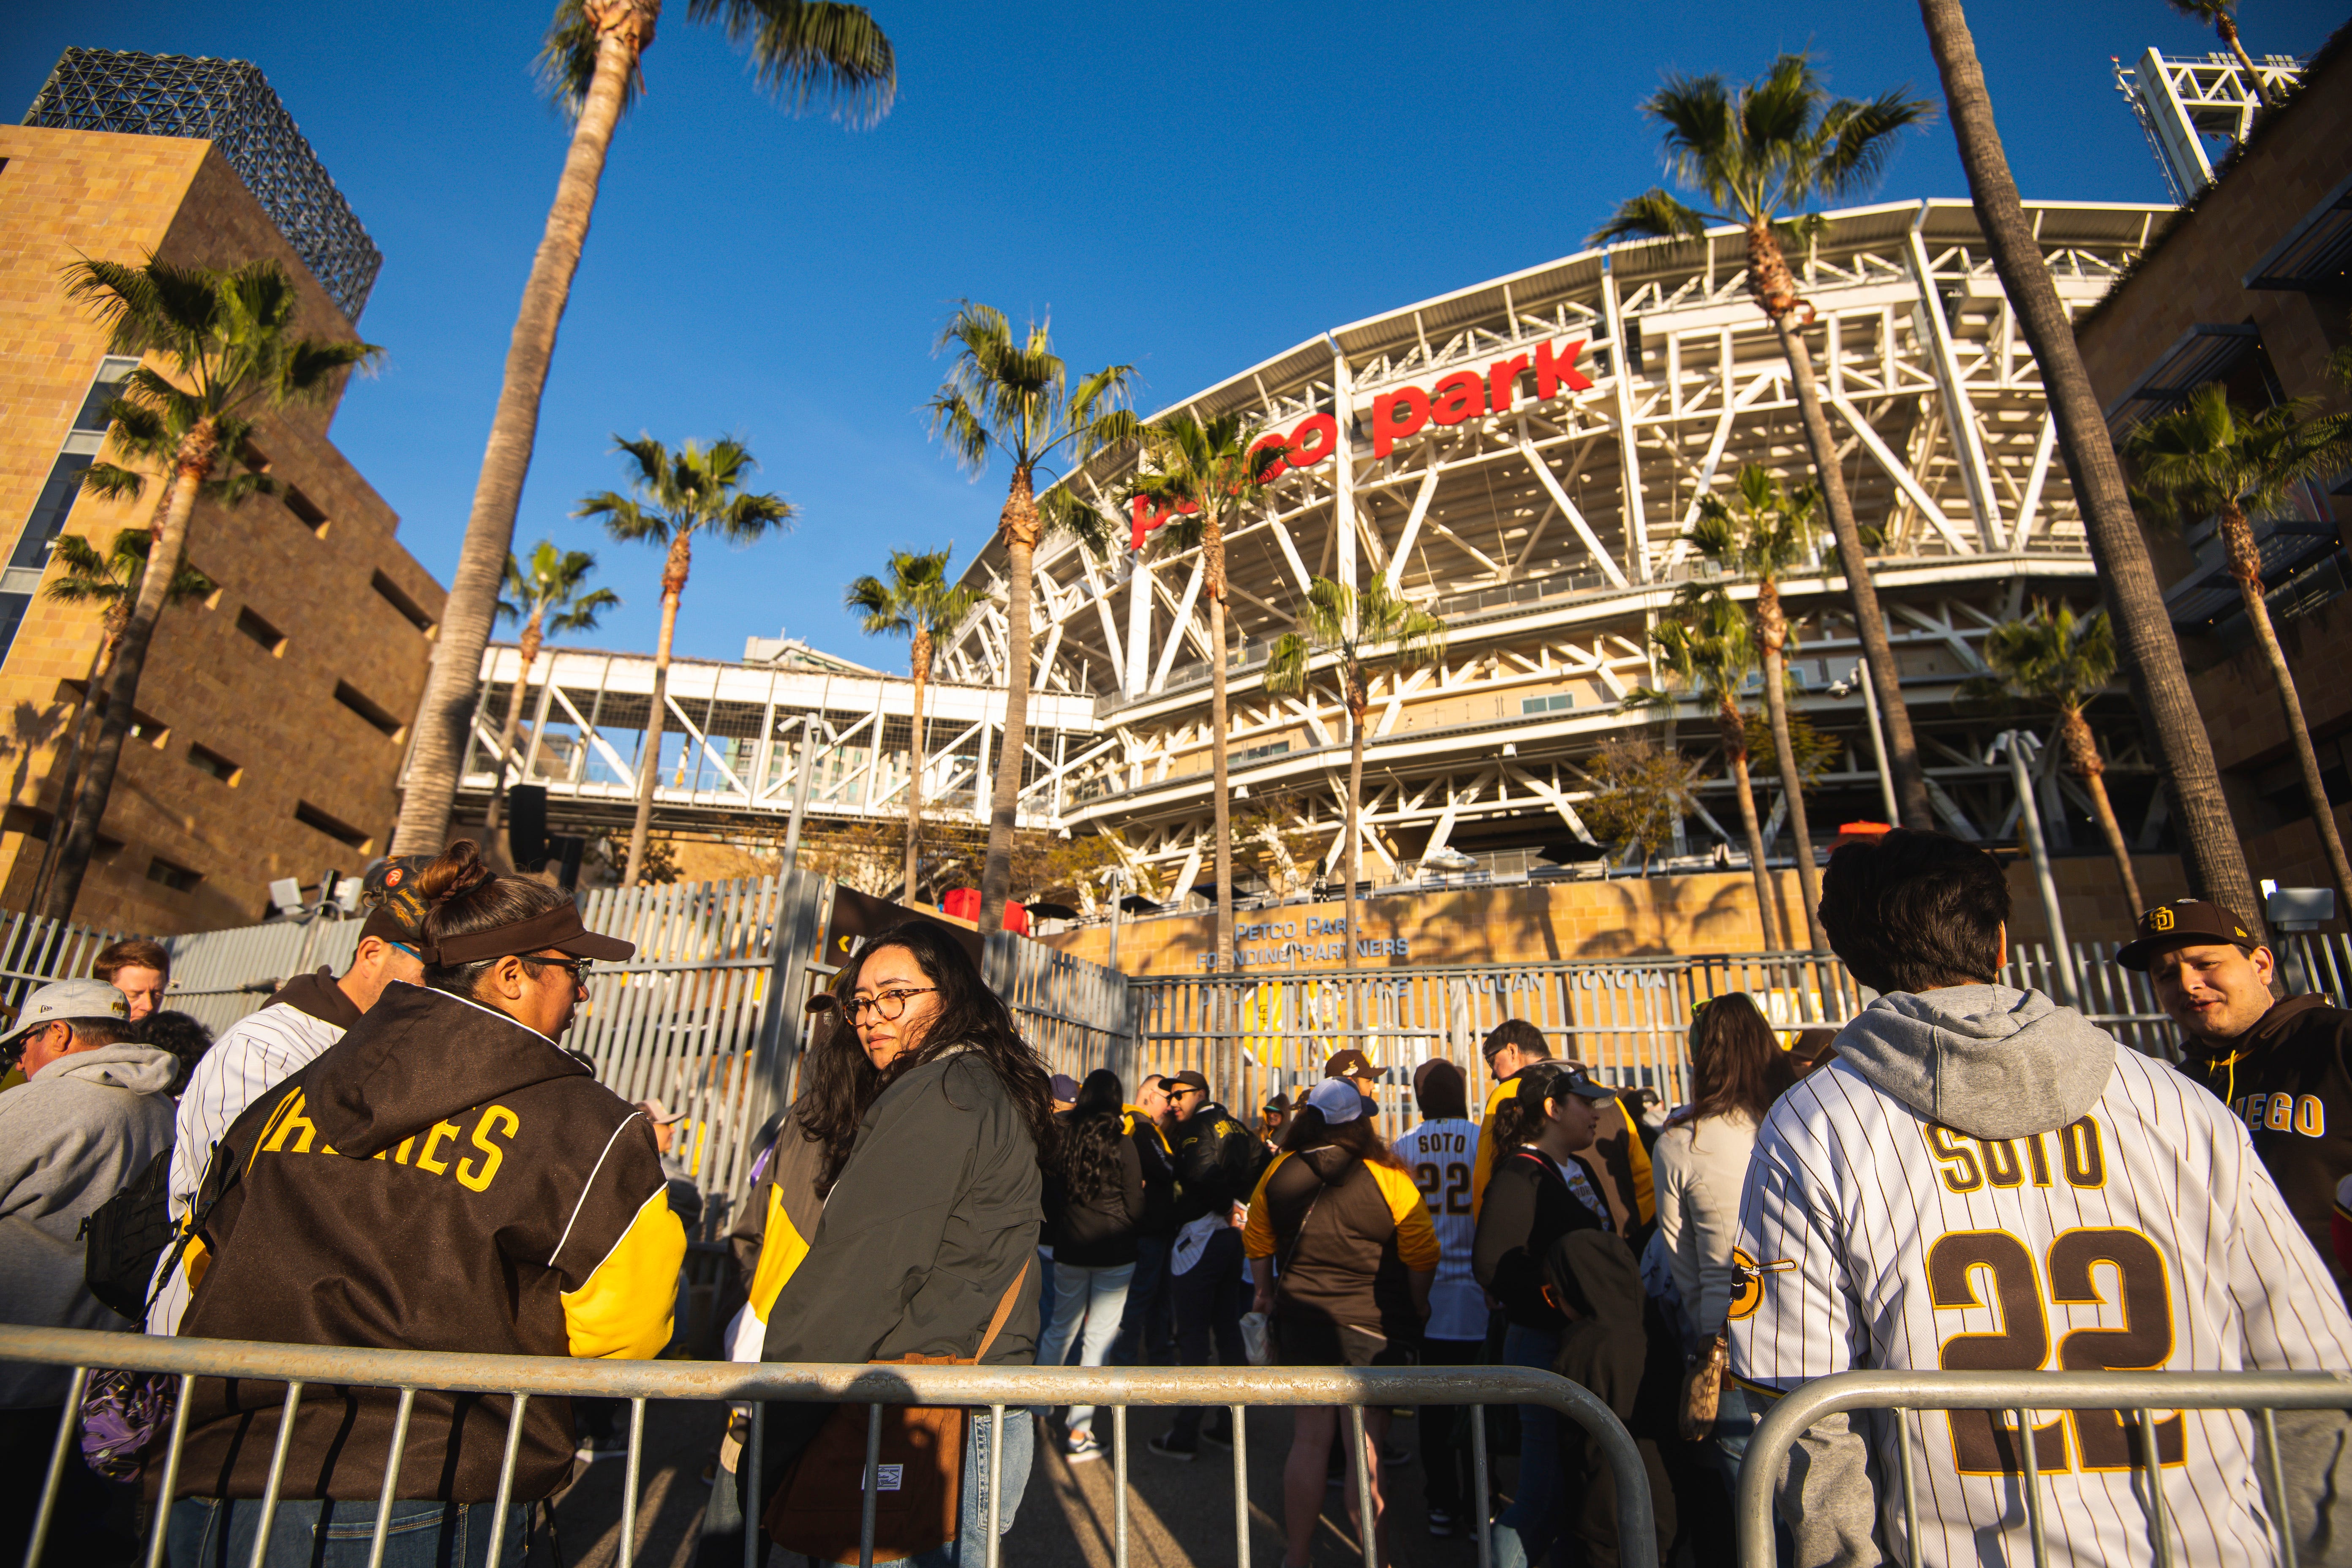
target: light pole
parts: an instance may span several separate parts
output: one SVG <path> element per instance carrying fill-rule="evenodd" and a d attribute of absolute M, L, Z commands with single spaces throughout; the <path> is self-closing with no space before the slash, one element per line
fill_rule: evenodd
<path fill-rule="evenodd" d="M 1832 695 L 1842 698 L 1852 693 L 1857 679 L 1864 699 L 1886 822 L 1901 826 L 1895 794 L 1887 762 L 1881 720 L 1867 660 L 1857 663 L 1854 674 L 1846 679 L 1834 683 L 1830 689 Z"/>
<path fill-rule="evenodd" d="M 804 715 L 800 719 L 801 737 L 796 756 L 796 778 L 782 859 L 782 873 L 787 878 L 795 869 L 800 838 L 809 795 L 816 720 L 814 715 Z M 910 902 L 913 889 L 907 889 Z"/>
<path fill-rule="evenodd" d="M 2039 740 L 2029 732 L 2011 729 L 1996 737 L 1985 759 L 1990 765 L 2003 750 L 2007 751 L 2023 826 L 2054 950 L 2062 1000 L 2070 1006 L 2080 1007 L 2071 949 L 2061 910 L 2028 764 L 2030 758 L 2041 749 Z"/>

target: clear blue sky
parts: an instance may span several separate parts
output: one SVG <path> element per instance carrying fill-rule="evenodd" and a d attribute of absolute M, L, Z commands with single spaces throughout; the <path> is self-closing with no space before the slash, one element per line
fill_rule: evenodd
<path fill-rule="evenodd" d="M 1066 4 L 877 3 L 901 64 L 898 106 L 871 132 L 788 116 L 756 92 L 722 38 L 672 0 L 646 67 L 649 93 L 621 124 L 561 339 L 516 537 L 598 550 L 604 581 L 627 601 L 597 643 L 651 647 L 659 561 L 650 548 L 611 545 L 568 514 L 580 496 L 618 483 L 610 435 L 740 436 L 802 515 L 796 532 L 744 554 L 699 552 L 680 622 L 679 651 L 725 658 L 781 626 L 852 658 L 896 666 L 904 647 L 866 642 L 839 607 L 842 586 L 895 546 L 955 543 L 959 565 L 990 536 L 1003 489 L 1001 466 L 971 484 L 929 442 L 920 409 L 941 373 L 929 346 L 958 296 L 1050 317 L 1073 367 L 1134 362 L 1154 409 L 1334 325 L 1576 250 L 1617 200 L 1657 181 L 1656 138 L 1635 107 L 1664 70 L 1755 75 L 1779 49 L 1811 47 L 1833 89 L 1860 97 L 1903 84 L 1939 98 L 1915 9 L 1898 0 L 1820 0 L 1797 9 L 1699 0 L 1637 5 L 1504 0 L 1484 5 Z M 362 330 L 389 351 L 383 372 L 346 396 L 334 438 L 401 515 L 405 545 L 446 582 L 466 521 L 513 314 L 564 152 L 568 125 L 536 95 L 530 72 L 547 0 L 383 5 L 248 0 L 234 7 L 120 0 L 18 15 L 0 43 L 0 108 L 18 115 L 67 45 L 245 58 L 261 66 L 386 257 Z M 2029 197 L 2161 200 L 2158 167 L 2113 85 L 2108 57 L 2217 47 L 2158 0 L 1977 0 L 1973 19 L 2011 157 Z M 2343 18 L 2342 0 L 2249 0 L 2242 21 L 2251 49 L 2308 52 Z M 1880 193 L 1890 199 L 1967 194 L 1942 125 L 1908 137 Z"/>

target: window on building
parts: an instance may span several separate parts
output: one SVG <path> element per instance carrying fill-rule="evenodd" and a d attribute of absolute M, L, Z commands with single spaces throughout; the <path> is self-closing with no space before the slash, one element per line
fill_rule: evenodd
<path fill-rule="evenodd" d="M 325 538 L 329 524 L 328 515 L 302 491 L 289 484 L 281 488 L 280 498 L 287 510 L 317 537 Z"/>
<path fill-rule="evenodd" d="M 104 433 L 110 426 L 110 405 L 121 395 L 123 384 L 139 363 L 134 357 L 110 356 L 103 360 L 75 421 L 74 429 L 79 432 Z"/>
<path fill-rule="evenodd" d="M 372 849 L 372 841 L 365 832 L 306 802 L 298 802 L 294 814 L 299 822 L 352 848 L 364 853 Z"/>
<path fill-rule="evenodd" d="M 435 628 L 436 622 L 418 604 L 379 569 L 373 574 L 372 584 L 376 593 L 421 632 L 429 636 Z"/>
<path fill-rule="evenodd" d="M 1243 762 L 1263 757 L 1285 754 L 1290 751 L 1291 743 L 1287 739 L 1246 749 L 1240 754 Z"/>
<path fill-rule="evenodd" d="M 397 716 L 346 682 L 338 681 L 335 690 L 336 700 L 388 737 L 399 740 L 404 723 Z"/>
<path fill-rule="evenodd" d="M 1522 715 L 1529 715 L 1571 710 L 1576 705 L 1573 694 L 1562 693 L 1547 696 L 1522 699 Z"/>
<path fill-rule="evenodd" d="M 287 643 L 286 636 L 248 606 L 240 609 L 236 625 L 238 631 L 252 640 L 273 657 L 281 657 Z"/>
<path fill-rule="evenodd" d="M 234 787 L 241 781 L 241 766 L 218 753 L 200 744 L 192 744 L 188 755 L 189 763 L 198 771 Z"/>
<path fill-rule="evenodd" d="M 149 880 L 159 883 L 173 891 L 184 892 L 194 889 L 204 879 L 201 873 L 161 858 L 152 858 L 146 876 Z"/>

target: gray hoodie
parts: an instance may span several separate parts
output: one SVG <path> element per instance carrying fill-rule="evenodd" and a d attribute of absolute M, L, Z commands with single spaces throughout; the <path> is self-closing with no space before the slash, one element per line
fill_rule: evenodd
<path fill-rule="evenodd" d="M 172 1142 L 175 1106 L 168 1094 L 178 1065 L 164 1050 L 118 1043 L 61 1057 L 0 1098 L 0 1321 L 49 1327 L 120 1330 L 131 1326 L 92 1297 L 84 1284 L 84 1245 L 78 1235 L 82 1220 L 141 1174 Z M 67 1368 L 0 1362 L 0 1409 L 52 1406 L 63 1399 L 70 1382 Z"/>
<path fill-rule="evenodd" d="M 2086 1112 L 2105 1092 L 2114 1072 L 2116 1040 L 2084 1016 L 2040 994 L 1995 984 L 1973 984 L 1879 996 L 1841 1031 L 1834 1043 L 1837 1052 L 1874 1086 L 1925 1117 L 1971 1137 L 2005 1140 L 2064 1128 Z"/>

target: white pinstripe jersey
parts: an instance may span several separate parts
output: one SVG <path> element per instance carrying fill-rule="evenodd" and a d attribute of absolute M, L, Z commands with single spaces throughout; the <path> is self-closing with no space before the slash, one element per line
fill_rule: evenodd
<path fill-rule="evenodd" d="M 1441 1261 L 1431 1290 L 1431 1316 L 1424 1332 L 1431 1338 L 1461 1341 L 1484 1340 L 1488 1318 L 1483 1293 L 1471 1272 L 1475 1233 L 1471 1188 L 1479 1136 L 1478 1124 L 1465 1119 L 1426 1120 L 1397 1139 L 1392 1147 L 1412 1173 L 1428 1207 L 1440 1247 Z"/>
<path fill-rule="evenodd" d="M 2336 1291 L 2237 1121 L 2213 1096 L 2166 1067 L 2120 1047 L 2104 1096 L 2074 1125 L 2036 1138 L 1983 1142 L 1931 1123 L 1842 1060 L 1803 1079 L 1781 1099 L 1761 1129 L 1743 1202 L 1739 1249 L 1765 1268 L 1734 1298 L 1730 1359 L 1735 1375 L 1769 1390 L 1852 1368 L 1986 1370 L 2302 1370 L 2352 1367 L 2352 1329 Z M 2017 1431 L 1981 1411 L 1911 1415 L 1924 1565 L 2032 1561 Z M 2146 1563 L 2154 1553 L 2134 1487 L 2139 1429 L 2107 1411 L 2033 1415 L 2053 1563 Z M 2179 1563 L 2231 1567 L 2273 1561 L 2253 1467 L 2251 1422 L 2240 1412 L 2158 1414 L 2163 1485 Z M 1887 1416 L 1856 1420 L 1874 1447 L 1883 1537 L 1893 1562 L 1906 1554 L 1894 1427 Z"/>

